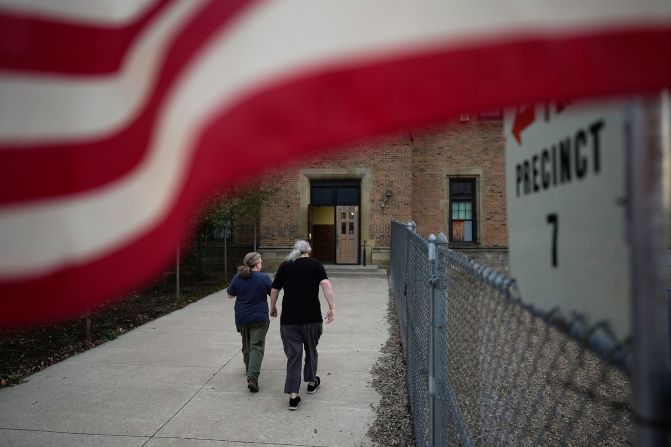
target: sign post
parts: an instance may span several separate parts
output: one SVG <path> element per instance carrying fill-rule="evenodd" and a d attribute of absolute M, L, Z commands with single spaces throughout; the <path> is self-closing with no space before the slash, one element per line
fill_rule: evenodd
<path fill-rule="evenodd" d="M 667 266 L 665 261 L 669 223 L 669 158 L 671 134 L 668 95 L 662 95 L 661 99 L 657 97 L 639 98 L 634 101 L 631 110 L 632 161 L 631 166 L 632 191 L 631 220 L 631 236 L 633 248 L 633 281 L 634 299 L 633 314 L 634 336 L 632 377 L 635 431 L 635 446 L 668 446 L 671 409 L 668 325 L 669 321 L 666 309 Z"/>

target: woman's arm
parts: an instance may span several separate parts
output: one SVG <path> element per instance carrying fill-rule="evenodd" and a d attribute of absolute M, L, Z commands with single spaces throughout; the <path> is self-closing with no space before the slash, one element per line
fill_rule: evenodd
<path fill-rule="evenodd" d="M 335 307 L 333 290 L 330 282 L 327 278 L 319 282 L 325 297 L 328 304 L 329 309 L 325 318 L 327 324 L 331 323 L 335 318 Z"/>
<path fill-rule="evenodd" d="M 279 290 L 272 287 L 270 297 L 271 297 L 270 312 L 270 317 L 274 317 L 273 318 L 277 317 L 277 310 L 276 305 L 278 298 L 279 294 Z"/>

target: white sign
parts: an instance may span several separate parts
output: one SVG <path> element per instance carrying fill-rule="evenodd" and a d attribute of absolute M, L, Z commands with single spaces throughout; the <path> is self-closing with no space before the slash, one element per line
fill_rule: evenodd
<path fill-rule="evenodd" d="M 506 182 L 510 267 L 512 277 L 516 278 L 524 301 L 546 311 L 558 307 L 565 316 L 576 310 L 588 316 L 591 322 L 607 320 L 620 338 L 631 334 L 630 255 L 625 231 L 626 215 L 626 161 L 627 155 L 626 104 L 623 100 L 597 104 L 557 103 L 519 108 L 506 112 L 504 124 L 506 139 Z"/>

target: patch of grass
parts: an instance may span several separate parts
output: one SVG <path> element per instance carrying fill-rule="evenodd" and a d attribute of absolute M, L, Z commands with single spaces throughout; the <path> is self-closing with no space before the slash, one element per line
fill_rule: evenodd
<path fill-rule="evenodd" d="M 228 283 L 218 278 L 194 278 L 184 277 L 180 291 L 180 299 L 175 298 L 175 279 L 169 277 L 144 289 L 130 292 L 120 299 L 114 300 L 91 313 L 70 321 L 18 330 L 0 331 L 0 388 L 19 384 L 28 376 L 46 367 L 105 342 L 112 340 L 134 328 L 181 308 L 226 287 Z M 89 331 L 87 335 L 87 318 Z"/>

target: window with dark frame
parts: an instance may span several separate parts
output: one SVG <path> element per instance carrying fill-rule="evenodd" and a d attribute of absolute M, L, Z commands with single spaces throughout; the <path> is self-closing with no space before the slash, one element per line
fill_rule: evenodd
<path fill-rule="evenodd" d="M 450 242 L 454 242 L 473 243 L 477 242 L 476 207 L 476 182 L 474 178 L 451 178 L 449 181 L 449 197 L 450 201 L 449 224 L 449 238 Z"/>
<path fill-rule="evenodd" d="M 339 180 L 325 181 L 311 180 L 310 203 L 315 206 L 346 205 L 360 205 L 360 180 Z"/>

